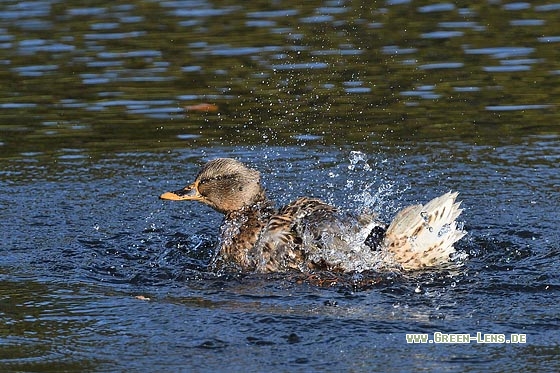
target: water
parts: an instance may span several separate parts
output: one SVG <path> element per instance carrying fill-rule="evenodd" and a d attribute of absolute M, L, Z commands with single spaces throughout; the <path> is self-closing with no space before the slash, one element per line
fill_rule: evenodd
<path fill-rule="evenodd" d="M 85 5 L 47 1 L 20 2 L 4 1 L 0 7 L 0 189 L 0 366 L 2 371 L 219 371 L 321 371 L 558 371 L 560 334 L 558 202 L 560 198 L 558 88 L 558 3 L 419 3 L 407 1 L 379 1 L 368 8 L 350 2 L 214 3 L 194 1 L 89 2 Z M 405 204 L 424 202 L 449 190 L 458 190 L 465 209 L 460 219 L 468 233 L 456 247 L 469 257 L 462 269 L 410 274 L 383 273 L 341 281 L 324 274 L 314 279 L 296 275 L 218 275 L 204 271 L 216 241 L 221 217 L 203 205 L 160 201 L 156 196 L 190 182 L 202 163 L 217 156 L 233 156 L 261 170 L 268 195 L 280 205 L 307 194 L 349 209 L 373 208 L 387 221 Z M 526 333 L 526 344 L 406 344 L 405 333 Z M 217 110 L 192 110 L 198 104 L 216 105 Z"/>

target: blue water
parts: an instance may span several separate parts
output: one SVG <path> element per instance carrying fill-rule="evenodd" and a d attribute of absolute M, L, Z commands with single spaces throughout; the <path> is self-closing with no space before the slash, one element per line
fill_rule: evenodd
<path fill-rule="evenodd" d="M 338 370 L 483 370 L 541 366 L 551 370 L 558 366 L 558 234 L 556 228 L 558 189 L 556 138 L 539 138 L 518 146 L 479 147 L 457 143 L 447 148 L 430 144 L 407 145 L 407 156 L 363 152 L 368 168 L 362 161 L 351 167 L 349 150 L 325 152 L 323 147 L 232 149 L 204 149 L 203 156 L 194 156 L 190 150 L 165 153 L 123 153 L 106 159 L 74 158 L 62 162 L 65 166 L 42 176 L 40 161 L 24 165 L 17 182 L 5 183 L 2 198 L 3 248 L 2 286 L 4 326 L 2 364 L 8 369 L 118 370 L 208 370 L 258 371 L 268 367 L 281 371 Z M 469 235 L 458 244 L 458 249 L 471 257 L 459 271 L 431 271 L 415 274 L 378 274 L 366 285 L 350 281 L 321 286 L 297 275 L 228 275 L 220 277 L 204 270 L 214 244 L 221 216 L 204 206 L 193 204 L 171 204 L 158 200 L 159 192 L 187 182 L 205 160 L 223 154 L 233 155 L 261 169 L 270 195 L 282 203 L 303 194 L 322 197 L 342 207 L 361 202 L 370 194 L 381 196 L 376 206 L 386 220 L 403 204 L 427 199 L 448 189 L 460 190 L 465 210 L 461 218 Z M 406 344 L 405 333 L 437 333 L 526 333 L 527 344 Z M 382 186 L 391 191 L 384 194 L 378 192 Z M 453 149 L 453 157 L 441 156 Z M 491 160 L 493 165 L 479 166 Z"/>

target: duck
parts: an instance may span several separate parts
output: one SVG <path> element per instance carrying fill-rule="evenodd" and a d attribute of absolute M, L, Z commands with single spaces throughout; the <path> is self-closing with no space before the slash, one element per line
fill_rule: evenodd
<path fill-rule="evenodd" d="M 459 193 L 450 191 L 424 204 L 411 205 L 400 210 L 388 225 L 380 221 L 377 214 L 367 211 L 356 213 L 345 211 L 314 197 L 301 197 L 278 209 L 268 197 L 262 185 L 260 172 L 233 158 L 216 158 L 204 164 L 192 183 L 181 189 L 161 194 L 159 199 L 174 201 L 198 201 L 224 215 L 220 230 L 217 250 L 209 265 L 209 269 L 219 271 L 251 272 L 264 273 L 296 271 L 307 273 L 323 270 L 348 273 L 383 270 L 410 271 L 441 267 L 453 262 L 452 257 L 455 252 L 454 244 L 466 234 L 456 221 L 462 210 L 456 199 Z"/>

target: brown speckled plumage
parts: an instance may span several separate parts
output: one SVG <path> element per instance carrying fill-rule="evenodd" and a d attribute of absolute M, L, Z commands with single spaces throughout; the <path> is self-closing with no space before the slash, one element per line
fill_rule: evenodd
<path fill-rule="evenodd" d="M 457 193 L 447 193 L 423 205 L 415 205 L 402 209 L 387 229 L 371 215 L 364 214 L 354 217 L 342 216 L 336 208 L 318 199 L 305 197 L 300 198 L 277 211 L 267 198 L 261 185 L 259 172 L 247 167 L 237 160 L 220 157 L 205 164 L 193 183 L 181 190 L 162 194 L 161 199 L 200 201 L 225 215 L 220 234 L 220 248 L 210 267 L 220 269 L 242 271 L 271 272 L 295 270 L 306 272 L 321 269 L 348 271 L 389 267 L 412 270 L 435 266 L 448 262 L 450 254 L 454 252 L 453 244 L 463 236 L 464 232 L 456 227 L 455 220 L 461 211 L 455 200 Z M 348 238 L 351 234 L 360 235 L 365 233 L 362 242 L 357 244 Z"/>

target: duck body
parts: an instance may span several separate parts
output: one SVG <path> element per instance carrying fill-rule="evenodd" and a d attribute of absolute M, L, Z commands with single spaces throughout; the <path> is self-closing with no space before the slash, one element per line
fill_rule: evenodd
<path fill-rule="evenodd" d="M 205 164 L 194 182 L 181 190 L 161 194 L 160 199 L 200 201 L 225 215 L 220 231 L 219 247 L 210 267 L 215 270 L 268 273 L 272 272 L 328 270 L 346 272 L 387 269 L 415 270 L 449 263 L 449 255 L 454 252 L 453 244 L 466 233 L 458 229 L 455 220 L 462 210 L 455 201 L 457 194 L 449 192 L 423 205 L 410 206 L 400 211 L 389 227 L 379 221 L 376 215 L 371 213 L 351 214 L 345 213 L 319 199 L 306 197 L 299 198 L 278 210 L 266 196 L 260 182 L 260 173 L 233 159 L 220 157 Z"/>

